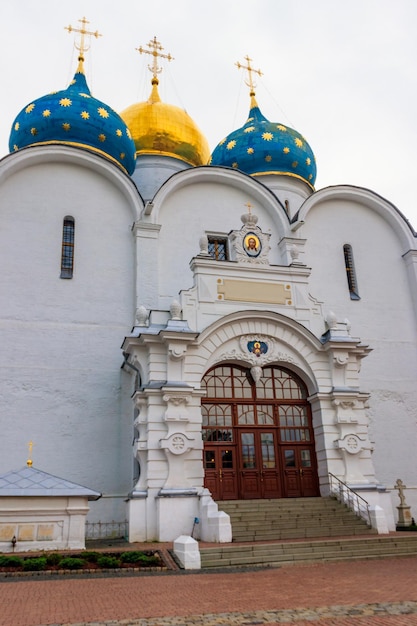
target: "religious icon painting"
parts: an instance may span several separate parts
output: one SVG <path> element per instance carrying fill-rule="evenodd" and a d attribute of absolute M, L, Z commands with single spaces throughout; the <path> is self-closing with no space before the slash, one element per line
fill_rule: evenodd
<path fill-rule="evenodd" d="M 253 232 L 249 232 L 244 238 L 243 245 L 245 251 L 248 256 L 252 257 L 256 257 L 261 253 L 262 247 L 259 237 Z"/>
<path fill-rule="evenodd" d="M 268 344 L 262 341 L 253 340 L 255 341 L 250 341 L 247 345 L 248 351 L 258 357 L 259 357 L 263 354 L 266 354 L 268 350 Z"/>

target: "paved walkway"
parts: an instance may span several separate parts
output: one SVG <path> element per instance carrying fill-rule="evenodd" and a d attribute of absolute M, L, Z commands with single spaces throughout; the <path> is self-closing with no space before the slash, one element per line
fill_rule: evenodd
<path fill-rule="evenodd" d="M 84 577 L 63 577 L 46 580 L 31 578 L 8 579 L 0 583 L 0 626 L 76 626 L 252 626 L 286 624 L 302 626 L 417 626 L 417 557 L 289 566 L 276 569 L 262 569 L 230 572 L 196 573 L 179 572 L 130 576 Z"/>

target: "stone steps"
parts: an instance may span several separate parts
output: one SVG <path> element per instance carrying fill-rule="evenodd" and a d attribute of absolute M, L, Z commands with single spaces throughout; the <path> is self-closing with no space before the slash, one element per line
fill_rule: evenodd
<path fill-rule="evenodd" d="M 370 528 L 365 521 L 336 500 L 331 498 L 303 498 L 301 499 L 262 500 L 234 501 L 224 501 L 219 504 L 219 509 L 230 515 L 234 542 L 248 542 L 311 538 L 318 537 L 337 537 L 351 535 L 375 534 L 374 529 Z"/>
<path fill-rule="evenodd" d="M 231 516 L 233 543 L 200 548 L 202 568 L 215 568 L 253 566 L 265 566 L 274 567 L 299 563 L 353 559 L 371 559 L 417 555 L 417 533 L 396 533 L 380 536 L 366 522 L 337 501 L 331 498 L 305 498 L 301 499 L 230 501 L 219 503 L 219 508 Z"/>
<path fill-rule="evenodd" d="M 373 559 L 417 555 L 417 534 L 400 533 L 385 536 L 352 538 L 342 538 L 335 540 L 292 541 L 285 542 L 217 545 L 216 547 L 201 547 L 200 551 L 202 568 L 220 568 L 250 566 L 281 566 L 302 563 L 360 559 Z"/>

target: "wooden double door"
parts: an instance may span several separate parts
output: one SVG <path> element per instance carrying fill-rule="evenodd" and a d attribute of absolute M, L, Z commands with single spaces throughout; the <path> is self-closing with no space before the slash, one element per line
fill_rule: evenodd
<path fill-rule="evenodd" d="M 265 373 L 265 380 L 256 386 L 244 370 L 235 366 L 220 366 L 209 372 L 205 381 L 210 395 L 203 402 L 203 426 L 205 485 L 217 500 L 319 496 L 319 490 L 315 450 L 310 408 L 306 399 L 306 392 L 300 380 L 286 370 L 270 367 Z"/>
<path fill-rule="evenodd" d="M 312 445 L 277 445 L 278 434 L 272 430 L 255 430 L 239 429 L 236 433 L 236 445 L 204 445 L 205 485 L 211 492 L 215 500 L 297 497 L 319 496 L 314 449 Z"/>

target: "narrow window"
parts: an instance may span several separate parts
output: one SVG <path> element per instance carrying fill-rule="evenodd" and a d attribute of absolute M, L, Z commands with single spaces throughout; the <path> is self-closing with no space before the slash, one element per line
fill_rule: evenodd
<path fill-rule="evenodd" d="M 63 221 L 62 247 L 61 260 L 61 271 L 60 278 L 70 279 L 73 277 L 74 257 L 74 246 L 75 224 L 74 217 L 66 216 Z"/>
<path fill-rule="evenodd" d="M 228 242 L 227 238 L 208 235 L 208 251 L 211 256 L 215 259 L 219 261 L 228 260 L 228 248 L 227 246 Z"/>
<path fill-rule="evenodd" d="M 348 286 L 350 294 L 350 298 L 353 300 L 358 300 L 360 299 L 354 263 L 353 256 L 352 246 L 348 244 L 344 244 L 343 248 Z"/>

